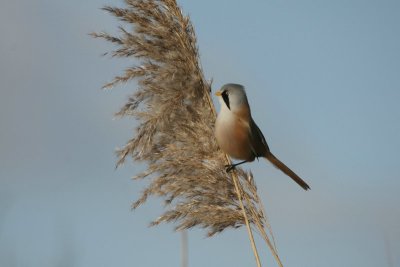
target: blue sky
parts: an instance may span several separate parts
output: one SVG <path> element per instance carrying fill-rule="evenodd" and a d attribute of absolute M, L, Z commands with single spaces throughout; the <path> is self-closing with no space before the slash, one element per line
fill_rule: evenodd
<path fill-rule="evenodd" d="M 246 87 L 254 118 L 264 133 L 273 152 L 311 185 L 312 191 L 305 192 L 284 175 L 263 161 L 248 164 L 246 168 L 253 171 L 276 237 L 279 252 L 285 266 L 398 266 L 400 262 L 400 183 L 398 167 L 400 144 L 400 78 L 400 5 L 398 1 L 185 1 L 180 1 L 185 13 L 189 14 L 197 32 L 202 64 L 208 79 L 214 78 L 213 91 L 227 82 L 241 83 Z M 120 5 L 123 1 L 91 1 L 6 0 L 0 11 L 0 78 L 2 82 L 0 102 L 0 266 L 178 266 L 180 261 L 180 235 L 173 232 L 173 224 L 147 228 L 148 223 L 162 212 L 161 199 L 153 199 L 136 211 L 130 212 L 130 205 L 146 184 L 129 180 L 145 166 L 130 162 L 114 171 L 115 158 L 113 151 L 128 140 L 135 126 L 133 119 L 113 120 L 112 116 L 135 88 L 135 84 L 128 84 L 109 91 L 100 91 L 101 86 L 133 62 L 99 56 L 114 47 L 101 41 L 92 39 L 86 34 L 92 31 L 115 31 L 119 23 L 98 8 L 106 4 Z M 205 238 L 205 232 L 197 228 L 189 232 L 189 266 L 255 266 L 245 228 L 227 231 L 213 238 Z M 267 266 L 274 266 L 271 255 L 261 240 L 257 240 L 263 263 Z"/>

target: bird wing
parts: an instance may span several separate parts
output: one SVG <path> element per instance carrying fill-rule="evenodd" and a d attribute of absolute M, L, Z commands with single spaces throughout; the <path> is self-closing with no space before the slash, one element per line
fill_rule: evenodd
<path fill-rule="evenodd" d="M 257 157 L 261 156 L 265 156 L 266 153 L 269 152 L 269 147 L 264 136 L 262 132 L 252 118 L 250 124 L 250 133 L 252 142 L 251 143 L 253 147 L 252 149 L 256 152 Z"/>

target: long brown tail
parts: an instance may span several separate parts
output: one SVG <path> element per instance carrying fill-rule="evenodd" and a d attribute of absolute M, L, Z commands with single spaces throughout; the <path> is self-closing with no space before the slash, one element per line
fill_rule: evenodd
<path fill-rule="evenodd" d="M 309 185 L 296 174 L 289 168 L 277 158 L 270 152 L 268 152 L 268 153 L 265 157 L 276 167 L 291 178 L 305 190 L 309 190 L 310 189 Z"/>

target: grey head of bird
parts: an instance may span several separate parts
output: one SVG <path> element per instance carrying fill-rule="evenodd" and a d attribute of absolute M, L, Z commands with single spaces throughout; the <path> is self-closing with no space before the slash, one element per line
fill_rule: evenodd
<path fill-rule="evenodd" d="M 230 111 L 234 112 L 244 107 L 249 108 L 248 102 L 244 86 L 237 84 L 230 83 L 223 86 L 222 86 L 220 90 L 215 93 L 219 97 L 219 101 L 221 105 L 222 106 L 226 106 Z"/>

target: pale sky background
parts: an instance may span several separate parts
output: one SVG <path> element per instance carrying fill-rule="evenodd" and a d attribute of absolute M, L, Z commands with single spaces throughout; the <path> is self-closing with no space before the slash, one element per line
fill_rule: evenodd
<path fill-rule="evenodd" d="M 309 183 L 312 190 L 306 193 L 284 175 L 263 161 L 247 165 L 254 173 L 274 231 L 280 255 L 285 266 L 319 267 L 324 266 L 400 266 L 400 176 L 399 172 L 400 126 L 400 1 L 311 1 L 287 0 L 257 1 L 200 1 L 180 0 L 184 12 L 190 14 L 197 33 L 203 67 L 208 79 L 214 78 L 213 90 L 228 82 L 243 83 L 246 87 L 254 118 L 267 137 L 271 150 Z M 130 84 L 105 92 L 99 88 L 133 62 L 99 56 L 114 47 L 102 41 L 92 39 L 86 34 L 93 31 L 115 32 L 119 22 L 98 8 L 106 4 L 121 5 L 122 1 L 90 0 L 86 1 L 22 0 L 3 0 L 0 13 L 0 267 L 26 266 L 41 267 L 66 266 L 98 267 L 103 266 L 180 266 L 180 237 L 171 224 L 148 228 L 148 223 L 162 213 L 162 201 L 154 198 L 136 211 L 130 212 L 130 203 L 136 199 L 145 184 L 129 180 L 143 167 L 131 162 L 115 171 L 114 149 L 127 141 L 136 125 L 132 119 L 113 120 L 113 116 L 136 85 Z M 200 229 L 189 230 L 189 266 L 255 266 L 245 228 L 227 231 L 212 238 L 205 238 L 205 232 Z M 269 251 L 261 240 L 257 240 L 264 266 L 276 266 Z"/>

